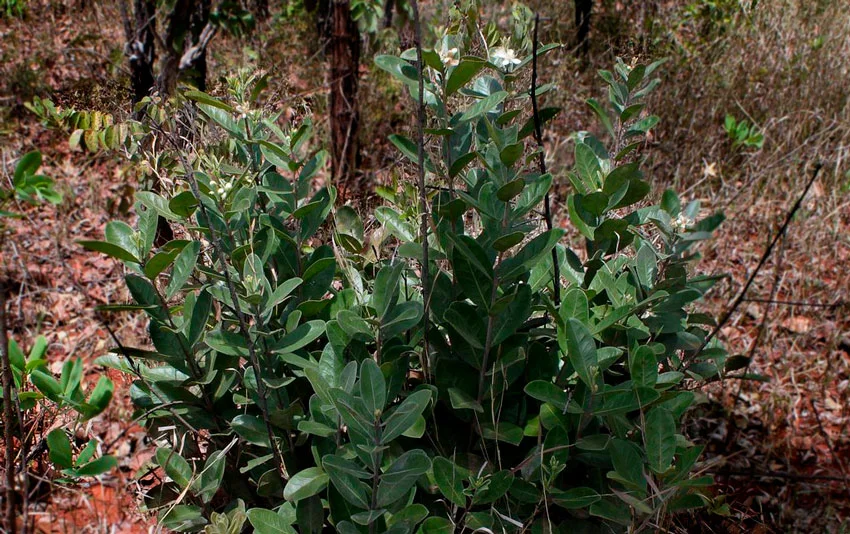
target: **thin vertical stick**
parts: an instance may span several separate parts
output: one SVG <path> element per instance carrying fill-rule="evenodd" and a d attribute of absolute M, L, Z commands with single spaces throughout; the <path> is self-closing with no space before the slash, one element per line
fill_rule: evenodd
<path fill-rule="evenodd" d="M 13 408 L 14 403 L 13 392 L 13 386 L 14 382 L 8 350 L 8 341 L 6 333 L 6 320 L 5 316 L 6 298 L 6 286 L 0 281 L 0 355 L 2 355 L 3 417 L 4 421 L 6 488 L 6 506 L 5 517 L 7 532 L 16 532 L 15 518 L 16 514 L 15 470 L 14 463 L 15 455 L 13 433 L 13 423 L 15 419 Z"/>
<path fill-rule="evenodd" d="M 424 64 L 422 54 L 422 34 L 419 10 L 417 0 L 412 0 L 411 5 L 413 12 L 415 31 L 415 41 L 419 74 L 418 85 L 418 97 L 419 101 L 417 129 L 418 153 L 418 183 L 421 218 L 420 227 L 420 237 L 422 241 L 422 259 L 420 268 L 423 291 L 423 354 L 422 358 L 423 372 L 427 382 L 429 373 L 428 368 L 428 335 L 430 296 L 429 273 L 428 220 L 429 214 L 427 200 L 425 180 L 425 158 L 424 131 L 426 120 L 426 111 L 424 99 Z"/>
<path fill-rule="evenodd" d="M 806 184 L 803 191 L 794 204 L 787 213 L 784 221 L 776 235 L 772 239 L 762 256 L 758 264 L 747 280 L 742 290 L 734 300 L 717 324 L 695 352 L 694 358 L 700 355 L 705 348 L 727 323 L 731 317 L 744 300 L 748 291 L 758 274 L 766 263 L 779 239 L 783 236 L 807 194 L 817 177 L 822 167 L 822 163 L 818 162 L 815 166 L 811 177 Z"/>
<path fill-rule="evenodd" d="M 531 95 L 534 125 L 534 134 L 538 149 L 538 165 L 540 174 L 543 175 L 547 174 L 544 149 L 542 137 L 542 129 L 536 92 L 537 86 L 538 60 L 538 36 L 539 14 L 536 13 L 533 37 L 533 53 L 532 66 Z M 557 251 L 557 247 L 553 247 L 551 254 L 553 263 L 553 280 L 554 302 L 557 307 L 560 303 L 560 272 Z M 550 203 L 550 192 L 547 191 L 544 201 L 544 217 L 546 222 L 547 230 L 551 231 L 553 226 Z"/>

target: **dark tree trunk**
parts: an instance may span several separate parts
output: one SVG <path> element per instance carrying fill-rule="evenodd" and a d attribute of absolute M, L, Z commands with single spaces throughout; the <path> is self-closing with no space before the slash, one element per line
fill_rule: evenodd
<path fill-rule="evenodd" d="M 201 90 L 205 90 L 207 69 L 206 60 L 206 47 L 202 46 L 187 64 L 181 64 L 181 59 L 188 50 L 199 43 L 203 31 L 209 19 L 210 9 L 210 0 L 177 0 L 168 18 L 168 23 L 164 40 L 165 50 L 161 65 L 157 86 L 160 93 L 165 96 L 173 94 L 181 75 L 191 84 Z"/>
<path fill-rule="evenodd" d="M 359 117 L 357 99 L 360 53 L 360 39 L 356 25 L 351 16 L 351 9 L 349 0 L 332 0 L 330 52 L 331 69 L 330 116 L 332 164 L 332 173 L 336 185 L 340 191 L 340 200 L 343 200 L 348 188 L 351 184 L 356 164 Z"/>
<path fill-rule="evenodd" d="M 190 18 L 190 27 L 192 38 L 191 43 L 187 43 L 186 47 L 198 44 L 201 39 L 201 35 L 209 20 L 210 10 L 210 0 L 196 0 L 195 5 Z M 188 70 L 186 72 L 188 81 L 201 91 L 206 91 L 207 67 L 207 57 L 206 46 L 203 46 L 198 54 L 189 64 Z"/>
<path fill-rule="evenodd" d="M 575 16 L 576 38 L 576 50 L 577 54 L 587 55 L 589 49 L 589 42 L 588 37 L 590 29 L 590 25 L 593 2 L 593 0 L 575 0 Z"/>
<path fill-rule="evenodd" d="M 384 16 L 384 28 L 388 28 L 392 26 L 394 12 L 395 6 L 395 0 L 387 0 L 386 2 Z"/>
<path fill-rule="evenodd" d="M 129 59 L 131 78 L 132 97 L 134 105 L 150 94 L 155 82 L 153 70 L 155 55 L 156 7 L 155 0 L 134 0 L 133 7 L 133 20 L 131 21 L 123 1 L 120 5 L 123 19 L 126 41 L 126 53 Z"/>
<path fill-rule="evenodd" d="M 269 8 L 269 4 L 268 0 L 252 0 L 251 5 L 251 10 L 252 14 L 257 22 L 261 22 L 267 20 L 270 14 Z"/>

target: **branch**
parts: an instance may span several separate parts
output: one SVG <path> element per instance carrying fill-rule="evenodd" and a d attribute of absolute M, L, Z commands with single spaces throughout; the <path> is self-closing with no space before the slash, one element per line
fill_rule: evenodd
<path fill-rule="evenodd" d="M 183 71 L 191 67 L 194 62 L 204 53 L 209 43 L 216 33 L 219 28 L 211 23 L 207 23 L 200 35 L 197 43 L 185 51 L 180 60 L 178 70 Z"/>
<path fill-rule="evenodd" d="M 807 183 L 802 193 L 787 214 L 785 220 L 777 233 L 771 241 L 768 246 L 755 269 L 751 274 L 742 290 L 730 306 L 716 326 L 699 347 L 695 354 L 696 357 L 701 353 L 708 344 L 728 322 L 731 317 L 744 300 L 747 292 L 751 286 L 759 272 L 763 268 L 771 254 L 776 244 L 787 229 L 793 217 L 799 209 L 804 199 L 817 177 L 822 167 L 822 163 L 817 163 L 811 177 Z"/>
<path fill-rule="evenodd" d="M 533 113 L 534 129 L 534 135 L 538 149 L 538 165 L 540 174 L 543 175 L 547 174 L 544 149 L 542 137 L 542 127 L 539 115 L 539 110 L 536 91 L 537 87 L 538 59 L 538 36 L 539 14 L 536 13 L 533 37 L 533 53 L 531 87 L 531 97 Z M 554 302 L 557 307 L 560 303 L 560 273 L 558 260 L 557 247 L 553 247 L 551 254 L 553 263 L 553 280 Z M 550 192 L 547 191 L 544 201 L 544 211 L 547 230 L 551 231 L 553 227 L 550 203 Z"/>
<path fill-rule="evenodd" d="M 262 375 L 258 357 L 249 330 L 247 322 L 239 304 L 238 295 L 227 266 L 227 259 L 219 235 L 211 224 L 208 228 L 213 248 L 221 265 L 226 285 L 232 300 L 240 331 L 246 342 L 250 362 L 256 378 L 259 404 L 269 439 L 275 465 L 279 475 L 283 481 L 288 478 L 281 453 L 278 448 L 274 433 L 269 416 L 265 384 L 262 379 Z M 206 221 L 211 221 L 201 195 L 197 180 L 194 174 L 193 168 L 186 158 L 179 143 L 171 135 L 158 125 L 154 125 L 174 147 L 185 172 L 185 176 L 193 195 L 198 203 L 200 211 Z"/>
<path fill-rule="evenodd" d="M 424 99 L 424 63 L 422 55 L 422 31 L 418 4 L 418 0 L 411 0 L 415 30 L 415 40 L 418 68 L 418 97 L 419 101 L 418 110 L 417 136 L 418 146 L 418 178 L 419 200 L 421 214 L 420 229 L 420 237 L 422 241 L 422 259 L 420 266 L 423 296 L 423 348 L 422 363 L 426 381 L 428 381 L 429 371 L 428 331 L 430 300 L 429 271 L 428 222 L 429 216 L 425 180 L 425 160 L 424 131 L 426 120 L 426 111 Z"/>

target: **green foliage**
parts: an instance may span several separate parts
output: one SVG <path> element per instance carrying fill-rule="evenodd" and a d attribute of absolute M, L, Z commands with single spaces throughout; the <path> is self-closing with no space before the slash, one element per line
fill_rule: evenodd
<path fill-rule="evenodd" d="M 26 0 L 3 0 L 0 3 L 0 16 L 11 18 L 15 17 L 19 18 L 23 17 L 27 7 Z"/>
<path fill-rule="evenodd" d="M 138 226 L 110 223 L 104 241 L 81 244 L 124 262 L 132 303 L 111 308 L 146 313 L 153 350 L 118 347 L 97 362 L 133 375 L 131 398 L 159 445 L 154 463 L 164 472 L 164 483 L 147 497 L 164 526 L 179 531 L 240 528 L 248 521 L 259 532 L 388 532 L 566 530 L 636 530 L 669 512 L 703 505 L 708 500 L 699 490 L 712 482 L 691 475 L 701 451 L 680 433 L 681 419 L 694 400 L 691 385 L 723 376 L 726 353 L 715 342 L 699 352 L 712 319 L 690 310 L 715 279 L 689 276 L 694 244 L 710 235 L 723 216 L 700 218 L 699 207 L 665 191 L 659 206 L 650 205 L 638 149 L 658 118 L 644 113 L 643 98 L 659 83 L 652 76 L 660 64 L 628 66 L 621 62 L 601 75 L 608 88 L 608 102 L 588 101 L 606 132 L 605 142 L 584 131 L 575 135 L 576 165 L 568 175 L 575 191 L 568 197 L 569 217 L 585 241 L 581 253 L 566 246 L 562 229 L 543 231 L 537 212 L 554 179 L 537 168 L 527 76 L 530 57 L 490 27 L 477 33 L 455 24 L 434 50 L 423 50 L 425 101 L 428 111 L 426 169 L 435 188 L 428 193 L 430 232 L 419 236 L 415 188 L 380 191 L 390 204 L 374 212 L 382 227 L 370 235 L 352 208 L 334 209 L 335 188 L 314 184 L 327 155 L 310 147 L 310 122 L 284 132 L 273 117 L 250 107 L 255 79 L 231 82 L 237 104 L 197 92 L 185 93 L 199 111 L 190 143 L 176 140 L 181 118 L 153 108 L 160 171 L 178 178 L 172 191 L 137 193 Z M 375 63 L 418 96 L 419 75 L 413 50 L 397 56 L 378 56 Z M 156 219 L 161 215 L 179 230 L 179 238 L 155 247 Z M 418 142 L 398 133 L 391 140 L 410 163 L 418 161 Z M 482 34 L 488 41 L 489 57 L 475 56 L 472 41 Z M 422 239 L 428 240 L 429 263 L 422 266 Z M 553 281 L 553 249 L 563 278 Z M 543 108 L 541 118 L 552 118 L 558 110 Z M 431 283 L 424 289 L 421 274 L 427 269 Z"/>
<path fill-rule="evenodd" d="M 38 172 L 42 164 L 42 156 L 40 152 L 34 151 L 28 153 L 21 157 L 16 166 L 10 186 L 3 184 L 0 188 L 0 220 L 4 217 L 21 217 L 18 213 L 9 211 L 11 205 L 15 200 L 35 204 L 42 202 L 48 202 L 54 204 L 61 202 L 62 195 L 54 189 L 54 180 Z"/>
<path fill-rule="evenodd" d="M 750 124 L 745 118 L 738 122 L 733 115 L 727 114 L 724 123 L 724 128 L 729 138 L 732 142 L 732 149 L 735 150 L 742 148 L 748 148 L 761 149 L 764 143 L 764 135 L 759 130 L 755 124 Z"/>
<path fill-rule="evenodd" d="M 47 409 L 64 418 L 75 418 L 80 424 L 104 412 L 111 400 L 114 388 L 112 382 L 105 376 L 100 377 L 94 388 L 86 395 L 83 386 L 83 362 L 79 359 L 65 361 L 58 379 L 48 370 L 46 355 L 48 344 L 42 335 L 34 341 L 28 355 L 14 339 L 9 339 L 8 350 L 14 386 L 13 393 L 16 397 L 23 421 L 27 421 L 38 412 Z M 56 470 L 63 476 L 59 482 L 82 477 L 100 475 L 116 466 L 117 462 L 114 457 L 105 455 L 94 458 L 98 443 L 92 439 L 74 459 L 70 442 L 64 429 L 56 428 L 46 438 L 51 462 Z"/>

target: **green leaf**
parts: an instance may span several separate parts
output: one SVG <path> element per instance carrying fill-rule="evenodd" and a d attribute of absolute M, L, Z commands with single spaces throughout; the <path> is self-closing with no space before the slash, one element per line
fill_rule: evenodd
<path fill-rule="evenodd" d="M 289 501 L 297 501 L 308 498 L 321 492 L 327 485 L 329 478 L 327 474 L 323 472 L 320 467 L 310 467 L 299 472 L 290 478 L 284 489 L 284 498 Z"/>
<path fill-rule="evenodd" d="M 481 413 L 485 412 L 483 408 L 477 401 L 464 391 L 458 388 L 449 388 L 448 390 L 451 407 L 457 410 L 464 409 L 470 409 Z"/>
<path fill-rule="evenodd" d="M 136 263 L 140 263 L 140 260 L 136 258 L 133 254 L 114 244 L 104 241 L 78 240 L 77 243 L 87 250 L 99 252 L 120 260 Z"/>
<path fill-rule="evenodd" d="M 399 281 L 404 265 L 402 262 L 397 262 L 393 265 L 383 267 L 378 273 L 375 279 L 374 288 L 371 299 L 371 304 L 379 320 L 383 320 L 390 308 L 395 305 L 398 299 L 399 289 Z"/>
<path fill-rule="evenodd" d="M 510 201 L 521 193 L 525 186 L 525 180 L 522 178 L 518 178 L 507 183 L 498 189 L 496 193 L 498 199 L 504 202 Z"/>
<path fill-rule="evenodd" d="M 170 220 L 180 220 L 180 217 L 169 209 L 168 202 L 163 197 L 153 192 L 147 191 L 140 191 L 135 194 L 135 198 L 146 207 L 155 211 L 159 215 Z"/>
<path fill-rule="evenodd" d="M 451 534 L 455 532 L 455 528 L 453 523 L 444 517 L 433 516 L 428 518 L 421 524 L 417 534 Z"/>
<path fill-rule="evenodd" d="M 384 408 L 386 403 L 386 382 L 382 372 L 375 361 L 370 358 L 365 358 L 361 365 L 361 373 L 359 385 L 360 391 L 360 395 L 367 410 L 372 414 L 375 419 L 379 419 L 380 415 Z"/>
<path fill-rule="evenodd" d="M 362 509 L 369 509 L 369 504 L 367 493 L 368 487 L 359 479 L 364 479 L 370 476 L 368 473 L 353 462 L 338 455 L 327 455 L 322 458 L 322 466 L 329 477 L 331 482 L 343 498 L 352 504 Z"/>
<path fill-rule="evenodd" d="M 431 468 L 431 462 L 427 455 L 422 450 L 416 449 L 403 454 L 381 475 L 377 493 L 377 506 L 382 507 L 388 506 L 403 497 L 423 474 Z"/>
<path fill-rule="evenodd" d="M 416 391 L 406 398 L 386 420 L 384 430 L 382 436 L 382 443 L 386 444 L 399 436 L 413 426 L 418 418 L 426 408 L 431 398 L 431 394 L 430 390 L 423 389 Z"/>
<path fill-rule="evenodd" d="M 523 429 L 511 423 L 500 422 L 497 424 L 489 423 L 481 424 L 481 431 L 482 437 L 486 439 L 502 441 L 514 445 L 519 445 L 523 438 Z"/>
<path fill-rule="evenodd" d="M 478 153 L 474 152 L 469 152 L 457 158 L 451 165 L 449 170 L 449 174 L 450 178 L 453 178 L 460 174 L 467 165 L 477 158 Z"/>
<path fill-rule="evenodd" d="M 478 74 L 487 64 L 485 61 L 474 58 L 464 58 L 450 71 L 446 84 L 446 97 L 450 96 L 462 88 Z"/>
<path fill-rule="evenodd" d="M 198 206 L 198 201 L 191 191 L 182 191 L 173 197 L 168 204 L 170 210 L 178 216 L 186 218 L 190 217 Z"/>
<path fill-rule="evenodd" d="M 460 122 L 467 122 L 491 111 L 504 101 L 509 95 L 506 91 L 497 91 L 478 101 L 467 109 L 459 118 Z"/>
<path fill-rule="evenodd" d="M 597 116 L 605 129 L 613 139 L 616 139 L 616 134 L 612 124 L 612 122 L 607 112 L 605 111 L 597 100 L 591 98 L 587 100 L 587 104 Z"/>
<path fill-rule="evenodd" d="M 325 331 L 325 322 L 321 320 L 312 320 L 298 326 L 296 329 L 285 336 L 270 349 L 271 350 L 278 353 L 290 353 L 302 348 L 320 337 Z"/>
<path fill-rule="evenodd" d="M 532 292 L 528 285 L 520 283 L 517 287 L 514 297 L 507 306 L 499 312 L 494 323 L 492 342 L 493 347 L 500 344 L 515 333 L 520 326 L 528 319 L 531 314 L 532 308 Z M 494 309 L 498 307 L 494 305 Z"/>
<path fill-rule="evenodd" d="M 171 250 L 162 251 L 157 253 L 144 264 L 144 275 L 153 281 L 157 276 L 171 264 L 180 251 L 179 249 L 169 249 Z"/>
<path fill-rule="evenodd" d="M 171 298 L 179 292 L 192 274 L 195 268 L 200 250 L 200 241 L 192 241 L 182 249 L 175 260 L 171 278 L 165 292 L 167 298 Z"/>
<path fill-rule="evenodd" d="M 568 396 L 566 392 L 551 382 L 546 380 L 534 380 L 526 385 L 524 389 L 526 394 L 535 399 L 545 403 L 550 403 L 562 411 L 566 408 Z"/>
<path fill-rule="evenodd" d="M 644 432 L 646 450 L 649 466 L 653 471 L 660 474 L 665 472 L 670 468 L 676 449 L 676 423 L 671 412 L 665 408 L 655 407 L 649 411 L 646 417 Z"/>
<path fill-rule="evenodd" d="M 190 532 L 198 530 L 208 522 L 203 516 L 201 508 L 193 505 L 177 505 L 173 507 L 166 507 L 160 514 L 158 520 L 165 528 L 180 532 Z"/>
<path fill-rule="evenodd" d="M 118 463 L 117 459 L 114 456 L 108 455 L 96 459 L 77 468 L 74 471 L 75 476 L 99 476 L 117 467 Z"/>
<path fill-rule="evenodd" d="M 333 388 L 329 390 L 329 395 L 334 406 L 345 424 L 348 428 L 348 432 L 352 439 L 361 442 L 365 440 L 373 444 L 375 433 L 371 424 L 373 418 L 370 413 L 368 419 L 356 409 L 356 404 L 354 398 L 345 391 L 338 388 Z"/>
<path fill-rule="evenodd" d="M 644 464 L 637 446 L 631 442 L 621 439 L 613 439 L 609 444 L 611 459 L 616 473 L 619 479 L 628 483 L 637 488 L 645 488 L 647 484 L 643 469 Z"/>
<path fill-rule="evenodd" d="M 29 378 L 36 387 L 44 396 L 57 403 L 61 403 L 61 396 L 63 391 L 58 381 L 56 381 L 54 377 L 41 369 L 34 369 Z"/>
<path fill-rule="evenodd" d="M 269 435 L 265 423 L 258 418 L 247 414 L 243 414 L 235 417 L 231 422 L 231 426 L 237 435 L 249 443 L 266 447 L 270 447 Z"/>
<path fill-rule="evenodd" d="M 635 387 L 655 387 L 658 377 L 658 363 L 655 354 L 650 347 L 644 345 L 639 347 L 631 355 L 631 359 L 629 363 L 631 378 Z"/>
<path fill-rule="evenodd" d="M 494 249 L 499 252 L 504 252 L 523 241 L 526 234 L 521 231 L 517 231 L 502 236 L 495 240 L 492 245 Z"/>
<path fill-rule="evenodd" d="M 188 90 L 183 93 L 185 97 L 196 102 L 197 102 L 218 108 L 231 113 L 235 110 L 231 106 L 203 92 L 195 90 Z"/>
<path fill-rule="evenodd" d="M 193 493 L 200 497 L 204 503 L 209 503 L 217 492 L 221 485 L 226 465 L 226 450 L 222 449 L 213 452 L 207 459 L 203 469 L 199 475 L 192 488 Z"/>
<path fill-rule="evenodd" d="M 489 309 L 493 288 L 493 276 L 492 265 L 485 252 L 477 242 L 468 236 L 456 236 L 448 234 L 454 245 L 452 253 L 452 262 L 457 280 L 461 285 L 465 294 L 477 305 L 485 310 Z"/>
<path fill-rule="evenodd" d="M 514 475 L 508 470 L 502 470 L 487 477 L 487 484 L 475 492 L 473 499 L 473 504 L 489 504 L 503 497 L 509 490 L 514 482 Z"/>
<path fill-rule="evenodd" d="M 502 163 L 508 167 L 512 167 L 523 155 L 525 148 L 524 143 L 516 143 L 505 146 L 500 152 L 499 156 Z M 512 198 L 518 194 L 518 192 L 509 197 Z M 508 201 L 500 196 L 499 198 L 504 201 Z M 520 179 L 523 183 L 524 186 L 524 180 Z"/>
<path fill-rule="evenodd" d="M 509 281 L 530 271 L 533 266 L 545 256 L 549 254 L 553 248 L 564 235 L 565 231 L 561 229 L 554 229 L 542 233 L 529 242 L 514 256 L 503 261 L 497 269 L 497 273 L 501 281 Z"/>
<path fill-rule="evenodd" d="M 73 454 L 69 438 L 63 429 L 57 428 L 50 432 L 47 437 L 47 443 L 49 451 L 49 457 L 55 466 L 64 469 L 68 469 L 73 467 Z"/>
<path fill-rule="evenodd" d="M 388 340 L 410 329 L 421 322 L 423 311 L 423 305 L 417 301 L 407 301 L 401 303 L 394 307 L 387 317 L 384 318 L 381 325 L 381 332 L 383 340 Z"/>
<path fill-rule="evenodd" d="M 26 176 L 35 174 L 42 164 L 42 154 L 37 151 L 31 151 L 20 158 L 15 168 L 14 175 L 14 180 L 16 184 L 22 181 Z"/>
<path fill-rule="evenodd" d="M 441 493 L 451 502 L 462 508 L 466 508 L 466 498 L 463 492 L 463 486 L 462 482 L 468 477 L 469 473 L 450 460 L 442 457 L 436 457 L 433 461 L 433 469 L 434 479 Z"/>
<path fill-rule="evenodd" d="M 192 469 L 188 462 L 178 453 L 169 448 L 158 448 L 156 451 L 156 458 L 157 462 L 165 471 L 170 478 L 182 488 L 186 488 L 189 484 L 193 475 Z"/>
<path fill-rule="evenodd" d="M 399 149 L 406 158 L 418 166 L 419 158 L 419 146 L 413 141 L 405 136 L 398 134 L 393 134 L 388 136 L 389 140 Z M 436 170 L 427 153 L 426 152 L 424 160 L 427 172 L 435 173 Z"/>
<path fill-rule="evenodd" d="M 596 344 L 587 327 L 581 322 L 574 318 L 569 318 L 565 324 L 564 329 L 559 329 L 559 342 L 567 354 L 570 361 L 580 378 L 592 391 L 596 391 L 596 378 L 598 370 L 598 360 Z"/>
<path fill-rule="evenodd" d="M 140 257 L 138 249 L 138 244 L 136 240 L 136 234 L 130 226 L 122 221 L 112 221 L 106 224 L 105 235 L 107 241 L 125 250 L 135 257 Z"/>
<path fill-rule="evenodd" d="M 111 380 L 106 376 L 100 376 L 96 385 L 92 391 L 86 403 L 86 407 L 84 410 L 85 419 L 89 419 L 99 414 L 105 410 L 113 396 L 114 386 Z"/>
<path fill-rule="evenodd" d="M 558 491 L 551 494 L 555 504 L 569 510 L 585 508 L 600 500 L 601 496 L 594 490 L 588 487 L 571 488 L 565 491 Z"/>
<path fill-rule="evenodd" d="M 247 511 L 248 519 L 254 529 L 255 534 L 296 534 L 296 530 L 292 526 L 293 521 L 279 514 L 267 509 L 259 508 L 253 508 Z"/>

